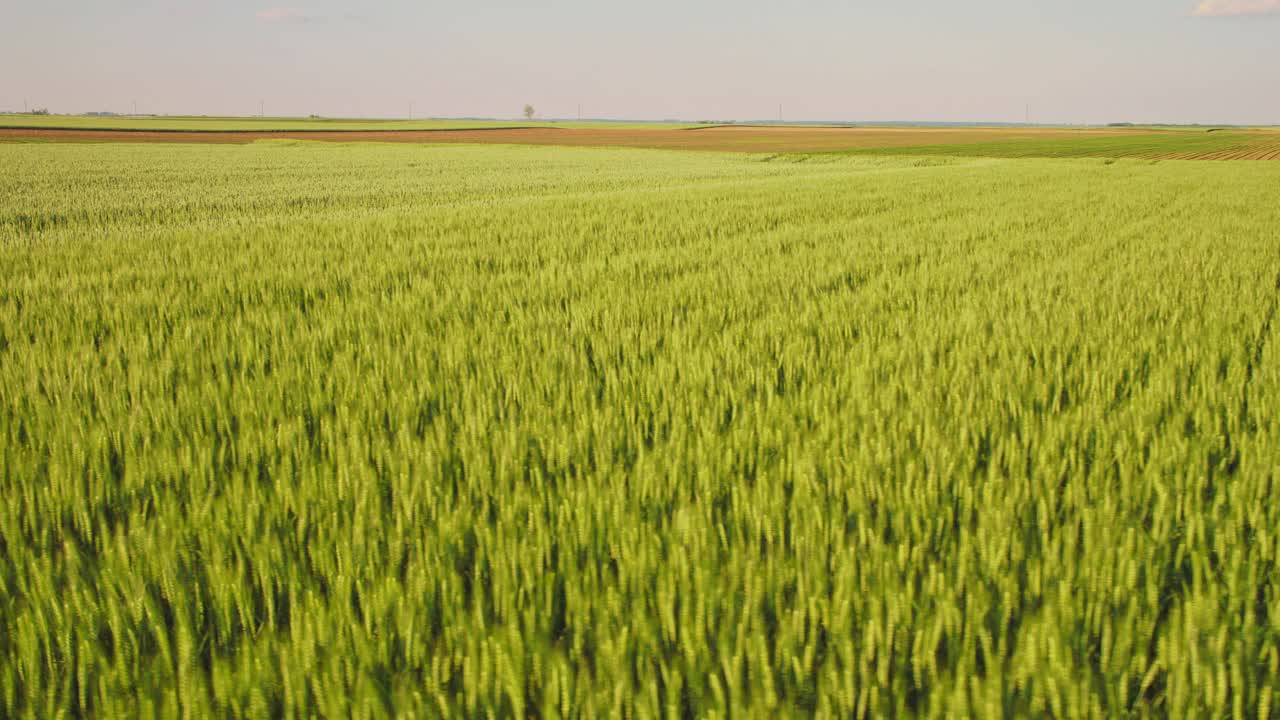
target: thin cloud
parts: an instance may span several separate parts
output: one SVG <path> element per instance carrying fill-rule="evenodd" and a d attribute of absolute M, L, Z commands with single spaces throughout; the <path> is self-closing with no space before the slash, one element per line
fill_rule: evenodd
<path fill-rule="evenodd" d="M 1280 14 L 1280 0 L 1203 0 L 1192 13 L 1192 16 L 1209 17 L 1242 16 Z"/>
<path fill-rule="evenodd" d="M 276 7 L 274 8 L 268 8 L 257 12 L 256 17 L 259 22 L 272 23 L 306 22 L 311 18 L 305 11 L 299 8 L 289 7 Z"/>

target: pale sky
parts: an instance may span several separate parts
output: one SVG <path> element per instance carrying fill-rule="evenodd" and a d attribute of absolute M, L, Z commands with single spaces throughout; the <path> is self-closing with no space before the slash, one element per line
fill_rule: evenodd
<path fill-rule="evenodd" d="M 46 106 L 55 112 L 111 111 L 178 114 L 256 114 L 264 100 L 267 114 L 403 118 L 412 106 L 418 117 L 516 117 L 527 102 L 543 117 L 584 117 L 704 120 L 773 119 L 781 103 L 787 120 L 1023 121 L 1029 103 L 1033 122 L 1096 123 L 1119 121 L 1280 124 L 1280 0 L 627 0 L 92 0 L 0 0 L 0 112 Z"/>

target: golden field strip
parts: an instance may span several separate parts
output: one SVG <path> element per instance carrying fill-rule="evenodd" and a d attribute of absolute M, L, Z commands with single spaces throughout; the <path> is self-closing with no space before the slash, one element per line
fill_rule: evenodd
<path fill-rule="evenodd" d="M 603 147 L 765 153 L 814 153 L 837 152 L 1009 157 L 1080 157 L 1221 160 L 1280 160 L 1280 131 L 1235 129 L 1219 131 L 1149 128 L 990 128 L 731 126 L 694 127 L 629 125 L 615 128 L 591 126 L 394 130 L 275 130 L 251 131 L 39 128 L 15 127 L 0 129 L 0 142 L 97 142 L 242 144 L 264 140 L 299 140 L 335 142 L 455 143 Z"/>

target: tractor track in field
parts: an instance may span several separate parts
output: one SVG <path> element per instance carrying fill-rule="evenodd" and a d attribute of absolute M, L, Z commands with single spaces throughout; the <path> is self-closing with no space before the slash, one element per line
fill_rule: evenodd
<path fill-rule="evenodd" d="M 1277 312 L 1280 308 L 1280 272 L 1276 277 L 1270 303 L 1259 331 L 1253 344 L 1253 351 L 1246 359 L 1246 374 L 1241 393 L 1241 418 L 1247 428 L 1256 427 L 1250 407 L 1249 398 L 1257 368 L 1262 364 L 1268 340 L 1271 334 Z"/>

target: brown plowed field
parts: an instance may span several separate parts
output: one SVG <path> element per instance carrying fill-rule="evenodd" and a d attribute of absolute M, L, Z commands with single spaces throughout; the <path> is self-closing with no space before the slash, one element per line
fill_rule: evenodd
<path fill-rule="evenodd" d="M 765 153 L 794 153 L 950 146 L 978 144 L 1102 139 L 1129 136 L 1164 137 L 1176 144 L 1179 137 L 1204 137 L 1198 134 L 1137 128 L 1045 129 L 1006 128 L 820 127 L 723 126 L 695 129 L 595 129 L 537 128 L 466 130 L 378 131 L 276 131 L 268 132 L 0 129 L 0 141 L 190 143 L 222 143 L 243 144 L 263 140 L 296 140 L 340 142 L 467 143 L 613 147 Z M 1255 131 L 1256 138 L 1230 148 L 1192 151 L 1147 150 L 1121 153 L 1118 157 L 1182 158 L 1211 160 L 1232 159 L 1276 159 L 1280 148 L 1280 132 Z M 974 151 L 980 156 L 992 150 L 986 147 Z"/>
<path fill-rule="evenodd" d="M 1273 161 L 1280 160 L 1280 137 L 1275 141 L 1270 143 L 1264 142 L 1252 143 L 1243 148 L 1215 151 L 1196 151 L 1181 153 L 1154 154 L 1147 156 L 1153 159 L 1172 160 L 1182 159 L 1187 160 L 1216 161 L 1235 160 L 1258 161 L 1256 160 Z"/>

